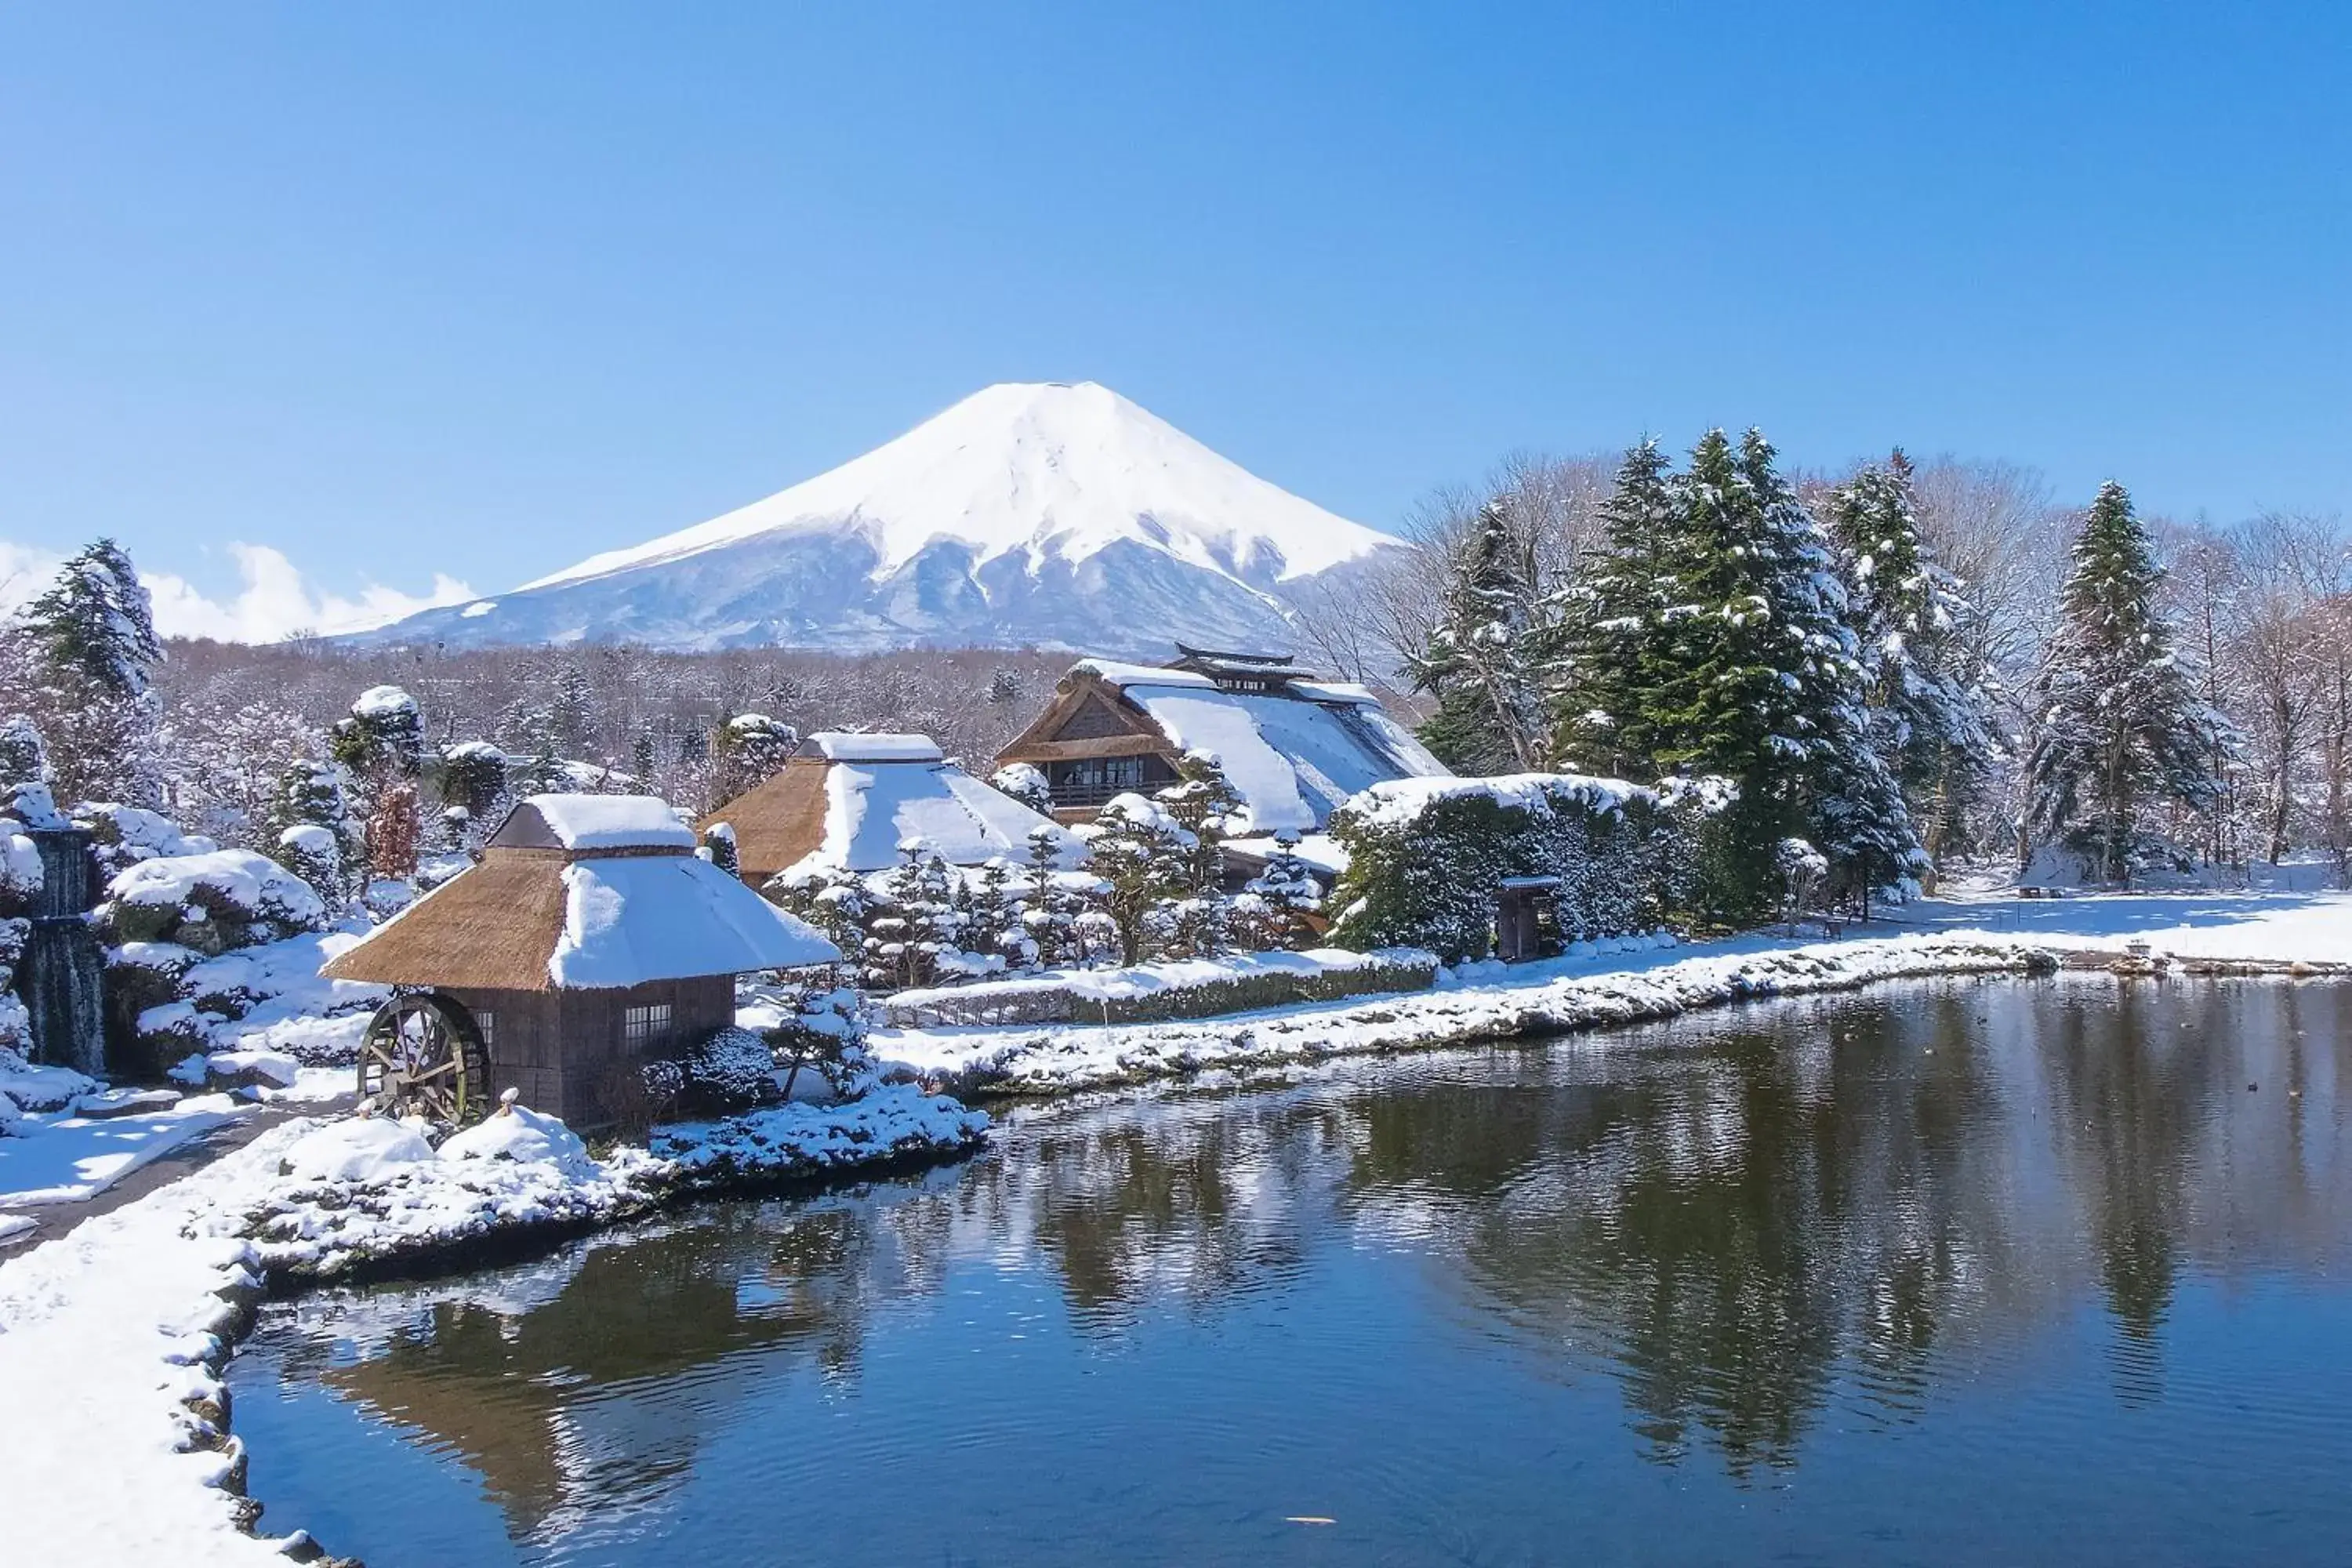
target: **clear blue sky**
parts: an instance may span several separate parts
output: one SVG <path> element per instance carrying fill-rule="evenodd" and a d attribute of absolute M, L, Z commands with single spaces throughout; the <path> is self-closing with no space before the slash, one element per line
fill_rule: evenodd
<path fill-rule="evenodd" d="M 2115 473 L 2154 511 L 2231 518 L 2263 507 L 2352 510 L 2352 5 L 2112 5 L 1414 6 L 590 5 L 14 5 L 0 23 L 0 540 L 56 550 L 110 531 L 148 565 L 229 586 L 228 541 L 273 545 L 335 591 L 454 573 L 487 591 L 718 512 L 848 458 L 992 380 L 1100 379 L 1280 485 L 1378 527 L 1516 447 L 1576 451 L 1759 422 L 1795 461 L 1828 465 L 1895 444 L 2036 465 L 2070 496 Z"/>

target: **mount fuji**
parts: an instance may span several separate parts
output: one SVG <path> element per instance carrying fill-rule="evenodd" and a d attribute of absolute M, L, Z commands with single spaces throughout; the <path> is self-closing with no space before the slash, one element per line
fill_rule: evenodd
<path fill-rule="evenodd" d="M 1291 648 L 1300 639 L 1290 600 L 1301 585 L 1357 570 L 1403 542 L 1330 513 L 1257 478 L 1107 387 L 1087 383 L 992 385 L 852 462 L 714 520 L 635 546 L 602 553 L 495 597 L 420 613 L 359 637 L 365 643 L 446 645 L 631 643 L 679 651 L 758 646 L 859 651 L 920 646 L 1058 646 L 1115 655 L 1164 655 L 1173 640 L 1223 647 Z"/>

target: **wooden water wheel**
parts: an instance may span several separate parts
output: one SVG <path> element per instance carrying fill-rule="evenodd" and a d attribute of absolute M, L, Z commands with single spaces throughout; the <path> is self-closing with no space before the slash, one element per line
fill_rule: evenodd
<path fill-rule="evenodd" d="M 420 1115 L 437 1122 L 458 1126 L 486 1108 L 490 1100 L 488 1056 L 471 1016 L 463 1006 L 433 993 L 413 992 L 395 995 L 379 1009 L 363 1037 L 360 1057 L 359 1089 L 362 1102 L 394 1116 Z"/>

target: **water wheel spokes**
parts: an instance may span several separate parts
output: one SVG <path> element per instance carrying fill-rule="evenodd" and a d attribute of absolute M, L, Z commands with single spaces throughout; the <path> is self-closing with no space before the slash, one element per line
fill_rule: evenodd
<path fill-rule="evenodd" d="M 451 1126 L 461 1124 L 487 1102 L 488 1080 L 487 1058 L 470 1016 L 463 1007 L 436 994 L 415 993 L 396 995 L 378 1011 L 362 1039 L 359 1073 L 361 1099 L 383 1112 L 404 1117 L 415 1116 Z"/>

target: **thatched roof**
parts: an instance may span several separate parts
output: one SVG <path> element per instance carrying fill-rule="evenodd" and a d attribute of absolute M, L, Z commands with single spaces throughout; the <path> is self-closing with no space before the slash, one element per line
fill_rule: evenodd
<path fill-rule="evenodd" d="M 1068 831 L 947 761 L 927 737 L 824 733 L 810 735 L 779 773 L 708 815 L 703 828 L 724 821 L 734 830 L 740 872 L 746 883 L 758 888 L 788 868 L 825 866 L 862 873 L 885 869 L 898 862 L 899 842 L 919 837 L 950 864 L 976 866 L 1000 856 L 1017 864 L 1027 859 L 1026 837 L 1040 826 L 1054 830 L 1066 865 L 1083 857 L 1083 847 Z"/>
<path fill-rule="evenodd" d="M 1213 754 L 1247 806 L 1244 832 L 1319 832 L 1339 803 L 1372 784 L 1401 778 L 1452 776 L 1410 731 L 1384 712 L 1375 693 L 1360 685 L 1316 680 L 1273 656 L 1234 655 L 1188 650 L 1173 666 L 1150 667 L 1090 658 L 1075 663 L 1045 712 L 1000 752 L 998 762 L 1047 766 L 1097 758 L 1158 754 L 1173 766 L 1186 752 Z"/>
<path fill-rule="evenodd" d="M 328 978 L 409 985 L 490 990 L 612 989 L 652 982 L 832 963 L 842 956 L 822 935 L 691 852 L 692 837 L 664 804 L 648 797 L 539 796 L 523 802 L 491 837 L 481 861 L 410 907 L 321 968 Z"/>

